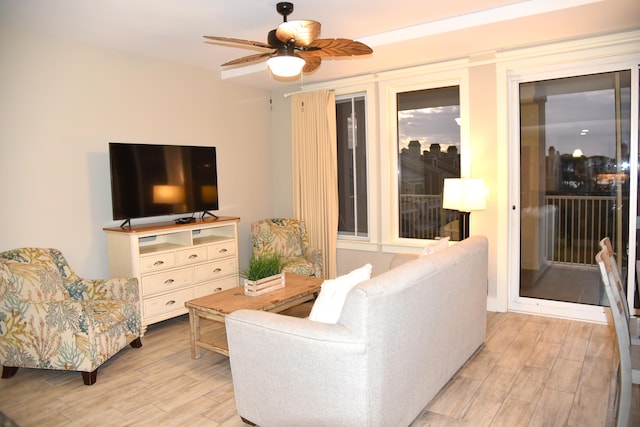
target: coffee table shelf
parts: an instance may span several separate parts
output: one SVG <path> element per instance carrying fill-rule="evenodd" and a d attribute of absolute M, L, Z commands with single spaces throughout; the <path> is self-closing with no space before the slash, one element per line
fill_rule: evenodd
<path fill-rule="evenodd" d="M 228 356 L 228 347 L 226 337 L 226 330 L 224 326 L 225 316 L 239 309 L 250 309 L 274 312 L 281 312 L 291 309 L 314 299 L 320 290 L 323 279 L 286 273 L 285 278 L 285 287 L 260 296 L 244 296 L 244 287 L 240 286 L 213 294 L 187 301 L 185 305 L 189 312 L 191 347 L 192 358 L 197 359 L 201 357 L 200 349 L 202 348 Z M 205 335 L 200 333 L 200 319 L 206 319 L 223 324 L 220 328 Z"/>
<path fill-rule="evenodd" d="M 205 333 L 201 329 L 200 338 L 196 343 L 196 346 L 211 351 L 228 356 L 228 347 L 226 333 L 226 327 L 222 324 L 218 323 L 217 327 L 207 329 Z"/>

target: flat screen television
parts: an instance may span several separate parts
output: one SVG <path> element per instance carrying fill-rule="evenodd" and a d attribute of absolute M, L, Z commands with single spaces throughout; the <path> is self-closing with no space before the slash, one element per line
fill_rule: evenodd
<path fill-rule="evenodd" d="M 125 220 L 122 225 L 130 223 L 130 219 L 190 213 L 191 217 L 179 218 L 176 222 L 194 222 L 196 212 L 201 212 L 202 220 L 207 214 L 216 217 L 211 211 L 219 210 L 217 175 L 216 147 L 140 144 L 109 142 L 109 148 L 113 220 Z"/>

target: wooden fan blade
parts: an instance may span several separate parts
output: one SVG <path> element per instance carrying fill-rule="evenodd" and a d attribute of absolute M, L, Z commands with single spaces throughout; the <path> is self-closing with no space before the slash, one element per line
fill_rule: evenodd
<path fill-rule="evenodd" d="M 212 36 L 202 36 L 207 39 L 221 42 L 238 44 L 257 47 L 272 49 L 272 46 L 265 43 L 255 41 L 240 39 L 224 37 Z"/>
<path fill-rule="evenodd" d="M 303 51 L 295 53 L 299 56 L 305 60 L 305 64 L 302 70 L 303 73 L 307 73 L 311 72 L 315 70 L 320 66 L 321 62 L 321 56 L 313 55 L 309 54 L 309 52 Z"/>
<path fill-rule="evenodd" d="M 222 64 L 222 66 L 226 66 L 242 64 L 262 60 L 269 57 L 274 53 L 272 52 L 266 52 L 264 53 L 256 54 L 247 56 L 230 61 L 224 64 Z"/>
<path fill-rule="evenodd" d="M 297 20 L 285 22 L 279 25 L 276 31 L 277 38 L 284 43 L 294 40 L 294 44 L 299 47 L 308 45 L 314 41 L 319 36 L 321 27 L 320 23 L 312 20 Z"/>
<path fill-rule="evenodd" d="M 310 49 L 305 52 L 315 56 L 350 56 L 371 54 L 373 51 L 370 47 L 360 42 L 355 41 L 348 39 L 339 38 L 335 39 L 318 39 L 312 42 L 307 48 Z"/>

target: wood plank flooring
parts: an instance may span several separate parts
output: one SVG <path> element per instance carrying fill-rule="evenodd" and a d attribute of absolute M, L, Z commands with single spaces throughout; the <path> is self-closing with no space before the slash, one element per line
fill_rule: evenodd
<path fill-rule="evenodd" d="M 485 344 L 424 410 L 411 426 L 611 426 L 617 361 L 613 328 L 609 326 L 512 313 L 488 313 L 488 336 Z M 229 362 L 226 357 L 205 350 L 199 361 L 190 358 L 187 315 L 149 326 L 140 349 L 126 348 L 100 368 L 97 383 L 90 387 L 83 385 L 80 373 L 27 369 L 20 369 L 14 378 L 0 380 L 0 410 L 22 427 L 39 426 L 244 426 L 236 412 Z M 640 425 L 640 388 L 634 386 L 634 425 Z"/>

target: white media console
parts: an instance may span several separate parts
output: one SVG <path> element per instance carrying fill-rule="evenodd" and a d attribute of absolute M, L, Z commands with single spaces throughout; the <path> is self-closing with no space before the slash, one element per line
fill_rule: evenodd
<path fill-rule="evenodd" d="M 143 335 L 148 325 L 186 313 L 185 302 L 191 299 L 225 290 L 239 285 L 239 273 L 237 231 L 238 217 L 218 217 L 218 219 L 207 219 L 185 224 L 166 223 L 158 224 L 145 224 L 129 227 L 108 227 L 103 229 L 107 236 L 110 273 L 111 277 L 136 277 L 140 284 L 140 298 Z"/>

